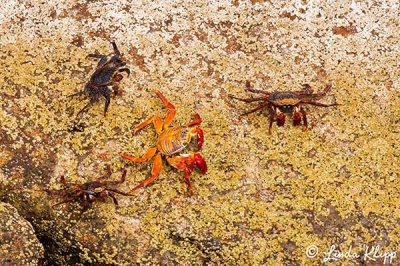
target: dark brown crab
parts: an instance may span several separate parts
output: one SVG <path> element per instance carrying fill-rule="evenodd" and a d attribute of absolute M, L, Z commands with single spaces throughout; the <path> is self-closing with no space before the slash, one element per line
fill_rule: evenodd
<path fill-rule="evenodd" d="M 110 98 L 112 91 L 116 96 L 118 93 L 118 84 L 123 78 L 122 72 L 126 72 L 129 77 L 131 71 L 126 66 L 126 62 L 122 55 L 118 49 L 115 42 L 111 42 L 113 49 L 113 53 L 110 58 L 106 55 L 98 54 L 89 54 L 88 57 L 99 59 L 99 61 L 95 71 L 91 76 L 89 82 L 87 82 L 85 86 L 83 91 L 70 95 L 70 97 L 86 94 L 90 97 L 90 101 L 78 112 L 77 117 L 79 117 L 85 112 L 96 102 L 97 102 L 100 96 L 104 96 L 106 103 L 105 101 L 104 115 L 106 115 L 108 108 L 110 104 Z"/>
<path fill-rule="evenodd" d="M 120 184 L 125 181 L 126 174 L 126 170 L 124 170 L 121 179 L 118 181 L 104 181 L 111 176 L 111 171 L 109 165 L 107 168 L 107 176 L 98 179 L 94 181 L 87 182 L 82 184 L 67 182 L 63 176 L 60 177 L 60 182 L 64 185 L 65 189 L 64 190 L 50 191 L 48 190 L 47 192 L 59 194 L 64 200 L 53 205 L 53 207 L 62 204 L 70 202 L 76 199 L 82 202 L 84 207 L 82 212 L 86 211 L 91 206 L 93 202 L 103 199 L 106 197 L 111 197 L 114 203 L 114 204 L 118 206 L 117 200 L 113 194 L 114 193 L 126 196 L 133 196 L 129 194 L 109 187 L 111 186 Z"/>
<path fill-rule="evenodd" d="M 314 93 L 310 85 L 308 84 L 303 84 L 303 90 L 297 91 L 268 92 L 251 88 L 250 81 L 246 81 L 246 90 L 253 93 L 260 93 L 264 95 L 260 97 L 244 99 L 229 95 L 229 97 L 248 103 L 256 102 L 260 102 L 259 106 L 240 115 L 242 116 L 247 115 L 263 109 L 268 108 L 270 112 L 269 125 L 269 133 L 271 133 L 271 129 L 273 122 L 277 122 L 277 126 L 283 126 L 287 115 L 292 115 L 293 125 L 296 126 L 300 125 L 303 119 L 304 129 L 306 130 L 308 126 L 307 118 L 307 114 L 303 106 L 307 104 L 316 106 L 327 107 L 338 105 L 337 103 L 325 104 L 316 101 L 322 98 L 331 90 L 332 86 L 331 82 L 328 83 L 323 91 L 319 93 Z"/>

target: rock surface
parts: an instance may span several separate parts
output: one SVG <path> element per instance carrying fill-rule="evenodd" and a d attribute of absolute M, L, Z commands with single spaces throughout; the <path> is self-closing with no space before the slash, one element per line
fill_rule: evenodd
<path fill-rule="evenodd" d="M 201 264 L 252 265 L 319 265 L 332 244 L 361 253 L 365 245 L 379 245 L 386 251 L 399 251 L 400 219 L 400 167 L 399 163 L 400 71 L 397 61 L 400 57 L 399 4 L 395 1 L 194 1 L 82 1 L 74 0 L 24 1 L 7 0 L 0 3 L 0 168 L 0 199 L 15 206 L 21 215 L 31 223 L 45 249 L 45 265 L 197 265 Z M 157 138 L 151 126 L 136 136 L 131 137 L 131 127 L 151 115 L 166 113 L 153 93 L 158 88 L 177 108 L 176 124 L 184 124 L 196 111 L 202 116 L 206 142 L 202 150 L 210 171 L 204 176 L 194 171 L 192 178 L 196 195 L 188 197 L 181 173 L 165 165 L 162 175 L 150 186 L 140 190 L 132 197 L 118 196 L 119 207 L 115 207 L 109 199 L 95 204 L 89 211 L 81 215 L 79 201 L 52 207 L 60 198 L 44 191 L 62 189 L 59 179 L 63 174 L 69 182 L 83 183 L 104 176 L 107 163 L 111 165 L 113 180 L 117 180 L 125 168 L 129 170 L 127 181 L 117 188 L 125 192 L 150 175 L 151 162 L 141 165 L 130 163 L 120 158 L 121 151 L 139 156 L 154 144 Z M 244 91 L 246 79 L 262 90 L 298 90 L 304 82 L 311 84 L 317 92 L 331 80 L 335 86 L 324 102 L 337 101 L 340 105 L 333 108 L 308 107 L 310 128 L 306 133 L 289 122 L 282 128 L 273 127 L 272 134 L 268 135 L 268 115 L 266 111 L 239 118 L 240 113 L 256 106 L 230 100 L 228 93 L 247 98 L 250 93 Z M 107 117 L 103 116 L 103 98 L 84 116 L 85 132 L 69 132 L 78 111 L 87 103 L 88 99 L 67 97 L 82 90 L 97 64 L 85 56 L 96 51 L 106 54 L 111 52 L 110 41 L 115 41 L 126 57 L 132 74 L 121 82 L 121 95 L 113 97 Z M 312 245 L 318 246 L 320 252 L 313 258 L 307 257 L 306 248 Z M 363 264 L 363 258 L 341 258 L 340 263 Z"/>
<path fill-rule="evenodd" d="M 31 224 L 18 214 L 18 210 L 9 204 L 0 202 L 0 265 L 5 266 L 39 265 L 43 262 L 44 254 L 44 250 L 43 246 L 39 241 Z"/>

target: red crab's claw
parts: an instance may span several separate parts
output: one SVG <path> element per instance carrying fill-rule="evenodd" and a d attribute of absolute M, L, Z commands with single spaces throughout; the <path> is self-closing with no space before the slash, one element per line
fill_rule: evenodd
<path fill-rule="evenodd" d="M 194 156 L 194 161 L 197 168 L 204 174 L 206 174 L 207 170 L 207 166 L 205 161 L 201 154 L 199 153 L 195 153 Z"/>
<path fill-rule="evenodd" d="M 293 110 L 293 116 L 292 114 L 293 121 L 293 125 L 296 126 L 300 125 L 301 121 L 301 115 L 299 111 L 298 112 L 297 108 L 296 106 Z"/>
<path fill-rule="evenodd" d="M 202 129 L 200 128 L 194 128 L 196 129 L 192 129 L 191 132 L 193 134 L 197 134 L 198 138 L 197 143 L 198 150 L 200 150 L 201 149 L 203 144 L 204 144 L 204 134 Z"/>
<path fill-rule="evenodd" d="M 125 67 L 126 68 L 119 69 L 120 74 L 122 72 L 128 73 L 127 74 L 128 78 L 129 77 L 131 72 L 130 69 Z"/>
<path fill-rule="evenodd" d="M 116 74 L 113 78 L 114 83 L 115 82 L 119 82 L 123 79 L 123 75 L 119 74 Z"/>
<path fill-rule="evenodd" d="M 277 126 L 283 126 L 285 123 L 285 119 L 286 117 L 284 113 L 282 112 L 281 112 L 277 114 Z"/>

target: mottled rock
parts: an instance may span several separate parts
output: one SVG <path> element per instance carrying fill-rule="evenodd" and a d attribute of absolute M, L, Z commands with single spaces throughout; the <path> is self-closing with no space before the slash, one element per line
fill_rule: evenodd
<path fill-rule="evenodd" d="M 0 202 L 0 265 L 5 266 L 9 266 L 40 265 L 44 257 L 44 249 L 42 245 L 39 241 L 31 224 L 22 217 L 14 207 L 9 204 Z"/>
<path fill-rule="evenodd" d="M 386 251 L 399 250 L 400 150 L 399 144 L 400 88 L 399 1 L 285 1 L 277 0 L 165 1 L 96 1 L 58 0 L 40 1 L 0 0 L 0 168 L 0 199 L 11 203 L 34 227 L 46 251 L 46 263 L 50 265 L 159 265 L 239 264 L 244 265 L 320 265 L 324 254 L 332 243 L 361 253 L 364 245 L 380 244 Z M 196 195 L 188 198 L 181 174 L 165 165 L 163 172 L 155 182 L 129 198 L 118 196 L 119 208 L 109 201 L 95 203 L 90 210 L 80 216 L 80 204 L 75 202 L 53 207 L 61 199 L 55 195 L 47 195 L 43 190 L 60 189 L 59 177 L 64 174 L 69 181 L 83 183 L 104 175 L 105 164 L 110 164 L 115 181 L 125 167 L 129 171 L 126 182 L 117 188 L 126 191 L 150 175 L 151 162 L 141 165 L 130 163 L 120 158 L 120 152 L 141 156 L 155 141 L 155 133 L 151 126 L 132 138 L 131 127 L 150 115 L 166 113 L 153 92 L 157 88 L 177 107 L 176 124 L 183 124 L 196 111 L 202 116 L 205 141 L 202 152 L 208 164 L 208 174 L 192 173 L 192 179 Z M 227 96 L 250 97 L 244 85 L 248 79 L 258 90 L 297 90 L 306 82 L 318 90 L 331 80 L 334 88 L 324 100 L 336 100 L 340 105 L 330 109 L 308 107 L 310 130 L 304 132 L 288 123 L 282 128 L 273 127 L 272 135 L 268 135 L 268 115 L 266 111 L 239 118 L 240 113 L 256 106 L 232 101 Z M 81 117 L 86 126 L 84 132 L 69 133 L 76 114 L 88 100 L 66 97 L 82 90 L 98 62 L 85 57 L 91 53 L 109 54 L 111 41 L 115 41 L 127 60 L 132 73 L 120 83 L 121 95 L 114 96 L 106 118 L 103 114 L 103 98 Z M 306 257 L 305 250 L 311 245 L 319 246 L 320 253 L 313 259 Z M 358 265 L 366 262 L 349 258 L 337 263 Z"/>

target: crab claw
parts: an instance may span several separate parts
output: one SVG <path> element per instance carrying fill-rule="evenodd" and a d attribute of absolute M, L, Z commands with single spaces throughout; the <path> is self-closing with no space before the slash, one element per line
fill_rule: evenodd
<path fill-rule="evenodd" d="M 301 121 L 301 116 L 300 112 L 299 112 L 297 107 L 296 106 L 293 110 L 293 114 L 292 117 L 293 121 L 293 125 L 296 126 L 300 125 Z"/>
<path fill-rule="evenodd" d="M 119 74 L 117 74 L 113 77 L 113 81 L 116 82 L 118 82 L 122 80 L 123 79 L 123 75 Z"/>
<path fill-rule="evenodd" d="M 128 78 L 129 77 L 131 72 L 130 69 L 125 67 L 126 68 L 122 68 L 118 70 L 119 73 L 123 72 L 127 73 Z"/>
<path fill-rule="evenodd" d="M 277 126 L 283 126 L 285 124 L 285 120 L 286 116 L 284 113 L 280 112 L 281 113 L 277 114 Z"/>
<path fill-rule="evenodd" d="M 207 166 L 205 161 L 201 154 L 199 153 L 195 153 L 194 156 L 194 161 L 197 168 L 204 174 L 206 174 L 207 170 Z"/>
<path fill-rule="evenodd" d="M 194 128 L 192 132 L 196 134 L 197 134 L 198 138 L 197 142 L 198 150 L 200 150 L 201 149 L 203 144 L 204 144 L 204 134 L 202 129 L 200 128 Z"/>

